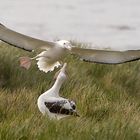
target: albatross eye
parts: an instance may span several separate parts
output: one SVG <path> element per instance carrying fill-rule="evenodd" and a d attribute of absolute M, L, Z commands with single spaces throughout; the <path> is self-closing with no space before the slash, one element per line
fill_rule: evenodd
<path fill-rule="evenodd" d="M 64 45 L 66 44 L 65 42 Z"/>

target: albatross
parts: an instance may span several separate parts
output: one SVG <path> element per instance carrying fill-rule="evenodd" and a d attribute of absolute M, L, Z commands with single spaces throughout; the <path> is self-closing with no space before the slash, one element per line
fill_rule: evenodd
<path fill-rule="evenodd" d="M 140 58 L 140 50 L 129 50 L 123 51 L 103 50 L 93 49 L 81 48 L 73 46 L 72 45 L 69 41 L 65 40 L 55 41 L 56 42 L 45 41 L 27 36 L 12 30 L 8 28 L 1 24 L 0 25 L 0 40 L 5 42 L 15 47 L 23 49 L 27 51 L 32 51 L 40 49 L 44 50 L 38 55 L 33 58 L 25 57 L 21 57 L 20 62 L 21 62 L 21 66 L 26 68 L 27 69 L 30 67 L 32 59 L 36 59 L 38 61 L 37 64 L 39 69 L 47 73 L 49 71 L 53 71 L 55 67 L 59 67 L 61 65 L 60 61 L 63 61 L 63 57 L 67 54 L 69 53 L 75 55 L 77 55 L 80 59 L 81 60 L 89 62 L 92 62 L 106 64 L 118 64 L 132 61 L 139 60 Z"/>
<path fill-rule="evenodd" d="M 60 70 L 58 75 L 57 73 L 57 77 L 55 82 L 53 86 L 48 90 L 39 96 L 37 103 L 39 109 L 42 114 L 45 115 L 47 114 L 48 115 L 50 119 L 58 119 L 58 120 L 65 117 L 72 116 L 79 116 L 76 111 L 76 105 L 74 101 L 64 98 L 59 96 L 59 91 L 64 81 L 66 80 L 67 76 L 65 72 L 67 63 L 64 63 L 63 67 Z"/>

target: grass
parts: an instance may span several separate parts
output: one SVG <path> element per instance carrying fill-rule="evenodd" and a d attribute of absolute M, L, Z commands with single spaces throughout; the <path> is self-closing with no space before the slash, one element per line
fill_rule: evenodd
<path fill-rule="evenodd" d="M 61 90 L 61 95 L 68 98 L 75 100 L 77 104 L 77 109 L 81 117 L 77 118 L 73 117 L 63 119 L 59 121 L 53 120 L 49 120 L 47 116 L 45 117 L 39 112 L 36 104 L 38 96 L 52 86 L 52 81 L 54 74 L 57 70 L 54 72 L 46 74 L 39 71 L 34 62 L 29 72 L 19 67 L 18 57 L 26 55 L 34 55 L 4 44 L 0 44 L 0 140 L 139 140 L 140 138 L 140 62 L 135 62 L 117 65 L 112 65 L 92 64 L 80 61 L 76 56 L 67 56 L 64 61 L 68 63 L 68 70 L 70 77 L 64 84 Z"/>

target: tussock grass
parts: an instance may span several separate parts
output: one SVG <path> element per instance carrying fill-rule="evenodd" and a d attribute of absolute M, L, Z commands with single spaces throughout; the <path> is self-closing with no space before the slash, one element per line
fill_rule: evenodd
<path fill-rule="evenodd" d="M 20 68 L 19 66 L 18 57 L 26 55 L 33 55 L 31 54 L 4 44 L 0 44 L 0 139 L 3 140 L 92 140 L 140 140 L 140 62 L 136 62 L 117 65 L 112 65 L 92 64 L 79 61 L 77 57 L 73 56 L 68 56 L 65 60 L 68 64 L 68 70 L 70 77 L 64 84 L 61 90 L 61 95 L 65 97 L 70 98 L 76 101 L 78 110 L 81 116 L 82 117 L 76 118 L 72 117 L 61 120 L 60 121 L 50 120 L 46 117 L 43 117 L 38 110 L 36 103 L 38 96 L 49 88 L 50 88 L 54 74 L 57 70 L 54 72 L 46 74 L 39 71 L 34 63 L 29 71 Z"/>

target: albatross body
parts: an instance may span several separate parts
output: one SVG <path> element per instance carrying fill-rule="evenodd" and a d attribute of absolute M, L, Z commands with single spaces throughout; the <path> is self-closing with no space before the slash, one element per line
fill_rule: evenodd
<path fill-rule="evenodd" d="M 61 41 L 56 41 L 56 43 L 54 47 L 50 49 L 47 49 L 36 56 L 32 58 L 26 57 L 21 57 L 20 59 L 20 63 L 21 67 L 23 67 L 27 69 L 29 68 L 31 64 L 31 60 L 36 59 L 38 61 L 37 64 L 37 65 L 39 69 L 40 70 L 46 73 L 50 71 L 53 71 L 56 66 L 57 69 L 60 65 L 61 67 L 60 61 L 62 61 L 64 57 L 64 56 L 69 52 L 67 51 L 71 49 L 71 45 L 70 42 L 69 42 L 65 40 L 59 40 Z M 62 44 L 65 42 L 65 45 Z"/>
<path fill-rule="evenodd" d="M 38 55 L 35 57 L 30 59 L 36 59 L 38 62 L 37 63 L 39 70 L 40 70 L 46 73 L 50 71 L 53 71 L 55 67 L 57 68 L 62 65 L 60 63 L 59 61 L 63 60 L 63 56 L 67 53 L 66 49 L 62 48 L 61 45 L 58 44 L 62 42 L 58 41 L 57 44 L 57 46 L 55 48 L 47 50 L 42 52 Z M 27 59 L 27 65 L 28 63 L 28 57 Z M 22 62 L 22 57 L 21 60 Z M 26 69 L 26 64 L 25 67 Z M 29 62 L 30 64 L 30 61 Z"/>
<path fill-rule="evenodd" d="M 78 114 L 76 112 L 76 106 L 74 101 L 64 98 L 59 96 L 59 91 L 63 83 L 66 79 L 65 69 L 66 67 L 66 63 L 65 63 L 60 71 L 54 84 L 49 90 L 39 96 L 37 104 L 38 104 L 38 107 L 40 111 L 43 115 L 47 115 L 46 114 L 52 119 L 58 119 L 58 120 L 65 117 L 72 116 L 70 115 L 78 116 Z"/>
<path fill-rule="evenodd" d="M 70 42 L 65 40 L 56 41 L 56 42 L 45 41 L 38 39 L 33 38 L 14 31 L 8 28 L 1 24 L 0 25 L 0 40 L 1 40 L 16 47 L 23 49 L 27 51 L 32 51 L 40 48 L 46 50 L 44 51 L 35 57 L 30 59 L 25 57 L 21 58 L 21 66 L 22 66 L 28 69 L 29 68 L 31 63 L 30 63 L 32 59 L 36 59 L 38 61 L 37 64 L 39 69 L 47 73 L 49 71 L 53 71 L 55 67 L 61 66 L 59 61 L 63 58 L 65 54 L 69 53 L 75 55 L 77 55 L 80 59 L 81 60 L 91 62 L 106 64 L 119 64 L 132 61 L 139 60 L 140 58 L 140 50 L 133 50 L 121 51 L 105 50 L 89 49 L 76 47 L 72 46 Z"/>

